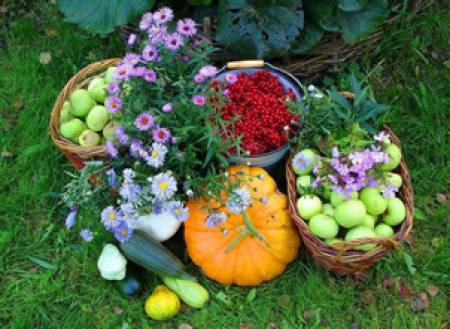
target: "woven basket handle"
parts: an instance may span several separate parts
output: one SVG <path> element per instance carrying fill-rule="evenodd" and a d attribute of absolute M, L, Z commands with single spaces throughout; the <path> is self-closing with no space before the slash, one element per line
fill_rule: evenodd
<path fill-rule="evenodd" d="M 245 60 L 241 61 L 236 61 L 228 62 L 226 65 L 227 69 L 234 69 L 253 68 L 259 68 L 264 66 L 264 60 Z"/>

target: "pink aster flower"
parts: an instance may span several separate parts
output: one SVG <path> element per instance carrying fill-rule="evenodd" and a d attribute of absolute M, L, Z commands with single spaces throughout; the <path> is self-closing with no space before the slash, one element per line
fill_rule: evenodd
<path fill-rule="evenodd" d="M 194 81 L 197 83 L 201 83 L 205 82 L 206 78 L 201 74 L 199 73 L 194 76 Z"/>
<path fill-rule="evenodd" d="M 148 32 L 148 36 L 150 41 L 154 44 L 158 44 L 162 42 L 166 39 L 167 35 L 167 27 L 165 26 L 164 26 L 155 25 L 151 26 Z"/>
<path fill-rule="evenodd" d="M 128 80 L 130 75 L 131 74 L 133 70 L 133 66 L 129 64 L 122 64 L 118 66 L 117 66 L 114 72 L 113 77 L 116 80 Z"/>
<path fill-rule="evenodd" d="M 181 34 L 181 35 L 190 36 L 194 36 L 192 35 L 196 34 L 197 30 L 195 21 L 189 18 L 187 18 L 183 20 L 179 20 L 177 23 L 177 32 Z"/>
<path fill-rule="evenodd" d="M 172 9 L 171 9 L 167 7 L 163 7 L 155 12 L 153 15 L 153 19 L 155 23 L 159 24 L 163 24 L 168 22 L 172 20 L 174 16 L 173 13 Z"/>
<path fill-rule="evenodd" d="M 152 45 L 147 45 L 144 49 L 142 54 L 142 58 L 146 61 L 155 61 L 156 58 L 157 60 L 158 55 L 158 51 L 156 47 Z"/>
<path fill-rule="evenodd" d="M 217 69 L 215 66 L 211 65 L 207 65 L 203 67 L 199 70 L 199 73 L 205 77 L 214 77 L 217 73 Z"/>
<path fill-rule="evenodd" d="M 144 80 L 145 80 L 150 83 L 155 83 L 157 79 L 157 76 L 154 70 L 151 69 L 147 69 L 142 76 Z"/>
<path fill-rule="evenodd" d="M 120 85 L 116 82 L 113 81 L 108 84 L 106 89 L 109 94 L 116 95 L 120 92 Z"/>
<path fill-rule="evenodd" d="M 236 82 L 237 80 L 237 78 L 236 74 L 232 73 L 226 73 L 225 76 L 226 81 L 230 84 L 232 84 Z"/>
<path fill-rule="evenodd" d="M 134 67 L 134 68 L 130 74 L 132 76 L 139 77 L 143 77 L 147 70 L 147 68 L 145 67 L 137 66 L 139 67 Z"/>
<path fill-rule="evenodd" d="M 127 40 L 127 44 L 130 46 L 134 45 L 135 41 L 136 43 L 137 35 L 133 33 L 131 34 L 130 34 Z"/>
<path fill-rule="evenodd" d="M 164 143 L 168 141 L 170 139 L 171 135 L 170 131 L 166 128 L 157 128 L 152 131 L 152 136 L 155 141 L 159 143 Z"/>
<path fill-rule="evenodd" d="M 172 104 L 171 103 L 167 103 L 162 106 L 162 111 L 166 113 L 171 112 L 173 108 Z"/>
<path fill-rule="evenodd" d="M 175 51 L 180 48 L 183 44 L 183 41 L 181 35 L 177 33 L 172 33 L 168 35 L 165 40 L 165 44 L 166 48 L 170 50 Z"/>
<path fill-rule="evenodd" d="M 124 64 L 132 66 L 136 65 L 140 60 L 141 59 L 140 55 L 138 55 L 134 53 L 126 53 L 122 61 L 122 64 Z"/>
<path fill-rule="evenodd" d="M 196 95 L 192 97 L 192 103 L 198 106 L 200 106 L 200 107 L 205 105 L 206 101 L 205 97 L 202 95 Z"/>
<path fill-rule="evenodd" d="M 122 101 L 119 97 L 112 95 L 114 96 L 109 96 L 105 101 L 105 105 L 109 112 L 112 113 L 116 113 L 121 110 L 122 105 Z"/>
<path fill-rule="evenodd" d="M 154 123 L 154 119 L 152 115 L 148 113 L 145 112 L 138 115 L 135 120 L 135 126 L 141 131 L 146 131 L 150 129 L 153 125 Z"/>
<path fill-rule="evenodd" d="M 140 21 L 139 26 L 140 30 L 144 31 L 148 29 L 153 21 L 153 14 L 149 12 L 150 13 L 145 13 L 142 17 Z"/>

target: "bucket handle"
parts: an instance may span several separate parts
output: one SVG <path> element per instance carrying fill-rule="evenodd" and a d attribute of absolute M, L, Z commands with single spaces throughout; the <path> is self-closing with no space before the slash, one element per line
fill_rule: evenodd
<path fill-rule="evenodd" d="M 264 60 L 244 60 L 242 61 L 232 61 L 227 63 L 226 65 L 227 69 L 231 70 L 232 69 L 254 68 L 259 68 L 264 66 Z"/>

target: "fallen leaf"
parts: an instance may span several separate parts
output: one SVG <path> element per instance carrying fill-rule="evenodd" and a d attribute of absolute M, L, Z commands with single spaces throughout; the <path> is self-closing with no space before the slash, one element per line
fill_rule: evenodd
<path fill-rule="evenodd" d="M 445 65 L 449 70 L 450 68 L 450 60 L 447 60 L 442 63 Z"/>
<path fill-rule="evenodd" d="M 55 29 L 49 29 L 47 32 L 47 36 L 51 38 L 56 37 L 58 33 L 57 32 Z"/>
<path fill-rule="evenodd" d="M 284 294 L 286 295 L 282 295 L 277 298 L 278 302 L 278 303 L 282 308 L 287 309 L 291 308 L 293 305 L 293 303 L 290 297 L 291 296 Z"/>
<path fill-rule="evenodd" d="M 438 248 L 443 244 L 444 240 L 443 238 L 434 238 L 431 240 L 431 244 L 434 248 Z"/>
<path fill-rule="evenodd" d="M 181 304 L 180 308 L 180 312 L 186 312 L 190 311 L 190 307 L 189 306 L 185 304 Z"/>
<path fill-rule="evenodd" d="M 352 322 L 349 328 L 350 329 L 358 329 L 360 328 L 358 323 L 357 322 L 353 322 L 353 324 Z"/>
<path fill-rule="evenodd" d="M 252 325 L 248 323 L 241 323 L 239 326 L 240 329 L 252 329 Z"/>
<path fill-rule="evenodd" d="M 123 309 L 119 307 L 114 307 L 113 310 L 116 315 L 121 315 L 123 313 Z"/>
<path fill-rule="evenodd" d="M 7 151 L 2 151 L 1 154 L 1 156 L 5 158 L 12 157 L 13 154 L 11 152 Z"/>
<path fill-rule="evenodd" d="M 439 292 L 439 288 L 436 286 L 432 284 L 431 284 L 427 286 L 426 290 L 430 296 L 430 297 L 434 298 Z"/>
<path fill-rule="evenodd" d="M 415 294 L 414 293 L 406 284 L 402 283 L 400 285 L 399 292 L 400 296 L 405 297 L 411 297 Z"/>
<path fill-rule="evenodd" d="M 50 63 L 51 59 L 52 59 L 51 54 L 50 52 L 41 52 L 40 55 L 39 59 L 40 63 L 45 65 Z"/>
<path fill-rule="evenodd" d="M 249 292 L 246 297 L 246 301 L 248 302 L 252 302 L 256 297 L 256 289 L 254 288 L 252 288 Z"/>
<path fill-rule="evenodd" d="M 266 329 L 278 329 L 278 326 L 276 322 L 269 322 L 267 325 Z"/>
<path fill-rule="evenodd" d="M 7 6 L 3 5 L 0 5 L 0 12 L 2 13 L 6 13 L 8 10 Z"/>
<path fill-rule="evenodd" d="M 29 273 L 33 274 L 37 272 L 38 268 L 37 266 L 33 266 L 31 267 L 26 271 Z"/>
<path fill-rule="evenodd" d="M 414 235 L 410 233 L 411 234 L 409 234 L 405 237 L 404 241 L 410 245 L 412 245 L 416 243 L 416 239 Z"/>
<path fill-rule="evenodd" d="M 190 324 L 184 323 L 183 323 L 179 325 L 178 328 L 179 329 L 193 329 L 193 328 Z"/>
<path fill-rule="evenodd" d="M 308 310 L 304 310 L 303 313 L 303 317 L 306 319 L 312 318 L 315 314 L 315 311 L 314 310 L 306 309 Z"/>
<path fill-rule="evenodd" d="M 436 198 L 438 202 L 443 204 L 447 202 L 448 200 L 446 194 L 442 193 L 438 193 L 436 196 Z"/>
<path fill-rule="evenodd" d="M 39 258 L 31 256 L 27 256 L 28 259 L 37 265 L 43 268 L 51 270 L 56 270 L 57 268 L 55 265 L 51 264 L 48 262 Z"/>
<path fill-rule="evenodd" d="M 395 286 L 396 280 L 394 278 L 390 277 L 385 277 L 384 279 L 383 277 L 383 281 L 382 284 L 385 289 L 389 289 L 394 287 Z"/>
<path fill-rule="evenodd" d="M 324 326 L 328 326 L 329 324 L 329 320 L 325 317 L 321 317 L 320 320 L 320 324 Z"/>
<path fill-rule="evenodd" d="M 414 312 L 422 312 L 428 308 L 429 306 L 429 302 L 428 295 L 425 293 L 420 293 L 420 294 L 412 299 L 412 308 Z"/>
<path fill-rule="evenodd" d="M 361 293 L 360 297 L 363 303 L 364 302 L 366 304 L 374 304 L 376 301 L 376 299 L 374 295 L 371 290 L 367 289 Z"/>
<path fill-rule="evenodd" d="M 24 102 L 22 100 L 18 99 L 14 101 L 13 105 L 16 110 L 18 110 L 22 108 L 24 106 Z"/>
<path fill-rule="evenodd" d="M 431 57 L 436 60 L 439 59 L 439 54 L 436 52 L 432 51 L 431 53 Z"/>
<path fill-rule="evenodd" d="M 231 301 L 230 297 L 225 294 L 225 292 L 221 291 L 219 291 L 215 296 L 217 299 L 221 301 L 227 305 L 231 305 L 232 302 Z"/>
<path fill-rule="evenodd" d="M 407 252 L 403 251 L 402 252 L 403 258 L 407 267 L 408 270 L 411 275 L 414 275 L 416 272 L 416 268 L 415 268 L 413 260 L 411 256 Z"/>

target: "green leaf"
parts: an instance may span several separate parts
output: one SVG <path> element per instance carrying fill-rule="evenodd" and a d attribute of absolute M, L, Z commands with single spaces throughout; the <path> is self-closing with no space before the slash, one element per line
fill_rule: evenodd
<path fill-rule="evenodd" d="M 304 7 L 305 17 L 309 20 L 319 25 L 325 20 L 332 15 L 334 9 L 335 9 L 338 0 L 304 0 L 303 5 Z"/>
<path fill-rule="evenodd" d="M 312 22 L 305 22 L 305 28 L 301 32 L 298 38 L 294 42 L 290 51 L 290 54 L 299 54 L 303 53 L 307 51 L 313 47 L 322 39 L 324 32 L 325 31 Z"/>
<path fill-rule="evenodd" d="M 43 268 L 51 270 L 56 270 L 57 268 L 56 266 L 51 264 L 46 261 L 39 258 L 38 258 L 31 256 L 27 256 L 27 258 L 37 265 Z"/>
<path fill-rule="evenodd" d="M 248 302 L 252 302 L 256 297 L 256 292 L 257 292 L 256 288 L 252 288 L 249 292 L 246 297 L 246 301 Z"/>
<path fill-rule="evenodd" d="M 355 94 L 359 94 L 361 91 L 361 86 L 359 82 L 354 73 L 353 71 L 349 76 L 350 87 L 352 92 Z"/>
<path fill-rule="evenodd" d="M 336 9 L 330 16 L 320 22 L 320 26 L 326 31 L 331 32 L 340 32 L 341 28 L 340 29 L 339 23 L 337 19 L 337 14 Z"/>
<path fill-rule="evenodd" d="M 415 274 L 417 270 L 416 269 L 414 265 L 412 257 L 407 253 L 404 251 L 401 252 L 403 259 L 405 263 L 410 274 L 413 275 Z"/>
<path fill-rule="evenodd" d="M 340 0 L 338 6 L 338 8 L 344 11 L 358 11 L 360 10 L 367 4 L 368 0 Z"/>
<path fill-rule="evenodd" d="M 114 30 L 118 26 L 128 23 L 134 17 L 143 13 L 153 7 L 155 0 L 59 0 L 59 9 L 64 14 L 67 21 L 78 25 L 92 34 L 97 34 L 104 36 Z"/>
<path fill-rule="evenodd" d="M 267 3 L 256 0 L 220 0 L 217 13 L 218 19 L 217 32 L 216 36 L 217 42 L 231 52 L 236 53 L 243 57 L 266 58 L 281 56 L 287 54 L 291 46 L 303 27 L 304 22 L 303 13 L 300 2 L 292 0 L 275 0 Z"/>
<path fill-rule="evenodd" d="M 364 38 L 385 20 L 389 12 L 387 4 L 381 0 L 370 0 L 362 10 L 354 12 L 349 12 L 338 10 L 337 15 L 337 21 L 342 33 L 342 37 L 346 43 L 354 43 Z"/>
<path fill-rule="evenodd" d="M 340 106 L 348 111 L 351 111 L 352 107 L 352 104 L 343 96 L 336 91 L 337 90 L 333 88 L 330 95 L 331 95 L 333 101 L 340 105 Z"/>

